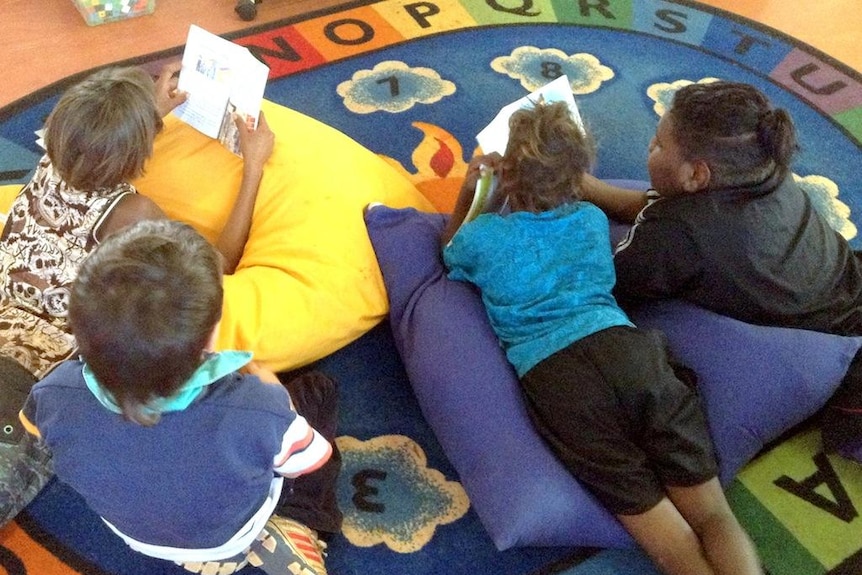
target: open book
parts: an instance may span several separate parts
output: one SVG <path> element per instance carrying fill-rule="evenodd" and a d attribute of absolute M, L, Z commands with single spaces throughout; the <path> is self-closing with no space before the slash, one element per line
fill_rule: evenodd
<path fill-rule="evenodd" d="M 248 49 L 191 24 L 182 59 L 182 67 L 178 81 L 178 89 L 188 93 L 188 99 L 173 111 L 182 120 L 201 132 L 220 141 L 232 152 L 239 154 L 238 136 L 232 114 L 239 114 L 252 129 L 256 126 L 270 69 L 252 55 Z"/>
<path fill-rule="evenodd" d="M 562 75 L 528 95 L 514 102 L 503 107 L 491 122 L 477 134 L 476 139 L 484 154 L 495 152 L 504 155 L 508 141 L 509 133 L 509 120 L 513 113 L 520 109 L 532 107 L 536 103 L 541 101 L 548 102 L 562 101 L 566 102 L 577 125 L 584 131 L 583 122 L 573 96 L 570 83 L 566 75 Z"/>
<path fill-rule="evenodd" d="M 583 122 L 573 96 L 568 78 L 563 75 L 524 97 L 503 107 L 491 122 L 477 134 L 476 138 L 484 154 L 496 152 L 504 156 L 508 142 L 510 118 L 515 111 L 533 106 L 538 102 L 552 102 L 561 101 L 566 102 L 577 125 L 584 131 Z M 491 168 L 483 166 L 480 169 L 480 177 L 477 182 L 472 202 L 462 225 L 474 219 L 493 205 L 499 204 L 501 213 L 507 209 L 506 201 L 494 203 L 497 180 Z"/>

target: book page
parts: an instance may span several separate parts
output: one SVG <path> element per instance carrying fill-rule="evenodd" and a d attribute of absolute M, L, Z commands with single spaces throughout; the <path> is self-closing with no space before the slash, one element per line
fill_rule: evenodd
<path fill-rule="evenodd" d="M 269 73 L 269 68 L 253 56 L 246 48 L 192 25 L 190 29 L 182 60 L 182 67 L 178 81 L 178 89 L 188 93 L 188 99 L 173 111 L 182 120 L 206 135 L 218 139 L 231 151 L 238 154 L 238 140 L 232 114 L 236 113 L 244 117 L 250 127 L 255 127 L 260 111 L 260 107 Z"/>
<path fill-rule="evenodd" d="M 524 97 L 503 107 L 493 120 L 477 134 L 476 138 L 484 154 L 496 152 L 503 156 L 508 142 L 509 130 L 509 119 L 514 112 L 520 109 L 530 107 L 542 99 L 546 102 L 562 101 L 567 103 L 575 121 L 583 129 L 583 123 L 572 92 L 567 76 L 563 75 Z"/>

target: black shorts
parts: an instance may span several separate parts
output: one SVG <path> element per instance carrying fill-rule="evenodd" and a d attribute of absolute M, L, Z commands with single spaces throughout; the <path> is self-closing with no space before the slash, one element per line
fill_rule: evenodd
<path fill-rule="evenodd" d="M 677 378 L 669 363 L 665 338 L 660 332 L 639 330 L 631 327 L 612 327 L 579 340 L 542 361 L 526 373 L 521 380 L 529 414 L 538 431 L 568 470 L 614 514 L 630 515 L 642 513 L 652 508 L 666 495 L 665 486 L 694 486 L 716 477 L 718 470 L 712 443 L 701 404 L 695 391 Z"/>

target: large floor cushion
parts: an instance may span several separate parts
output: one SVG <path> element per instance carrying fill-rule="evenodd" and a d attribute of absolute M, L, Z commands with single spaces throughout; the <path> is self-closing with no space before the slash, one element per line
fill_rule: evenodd
<path fill-rule="evenodd" d="M 262 107 L 277 140 L 260 188 L 248 241 L 236 273 L 225 278 L 225 304 L 218 343 L 221 348 L 252 349 L 257 359 L 275 371 L 296 368 L 329 354 L 362 335 L 385 317 L 388 307 L 384 286 L 362 217 L 362 210 L 370 201 L 432 210 L 424 196 L 403 176 L 370 151 L 342 133 L 310 117 L 266 101 Z M 232 207 L 241 177 L 241 159 L 172 116 L 167 118 L 164 132 L 157 137 L 154 153 L 143 178 L 134 182 L 140 191 L 158 203 L 170 217 L 190 223 L 210 240 L 215 241 Z"/>
<path fill-rule="evenodd" d="M 21 190 L 22 186 L 18 184 L 14 184 L 10 185 L 6 185 L 0 186 L 0 226 L 5 225 L 6 214 L 18 192 Z"/>
<path fill-rule="evenodd" d="M 498 548 L 535 545 L 622 547 L 634 545 L 617 521 L 563 468 L 536 433 L 527 417 L 516 377 L 489 324 L 479 294 L 468 284 L 447 280 L 440 256 L 439 235 L 447 216 L 377 206 L 366 213 L 366 222 L 388 292 L 392 333 L 424 415 L 456 469 L 478 515 Z M 862 340 L 806 331 L 752 326 L 679 302 L 668 302 L 643 309 L 633 318 L 642 327 L 664 329 L 675 354 L 697 372 L 724 484 L 766 444 L 819 409 L 837 386 Z"/>

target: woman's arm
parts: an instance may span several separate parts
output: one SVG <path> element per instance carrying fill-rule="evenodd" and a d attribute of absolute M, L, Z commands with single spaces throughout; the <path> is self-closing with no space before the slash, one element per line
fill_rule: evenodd
<path fill-rule="evenodd" d="M 271 155 L 273 150 L 275 137 L 268 125 L 263 112 L 260 113 L 257 129 L 249 129 L 242 118 L 238 116 L 234 118 L 239 133 L 240 149 L 243 159 L 243 173 L 239 191 L 235 203 L 216 245 L 223 257 L 224 273 L 231 274 L 235 271 L 243 252 L 250 228 L 255 203 L 265 164 Z"/>
<path fill-rule="evenodd" d="M 477 156 L 470 160 L 464 182 L 460 190 L 459 195 L 450 218 L 441 235 L 441 246 L 445 247 L 453 237 L 464 220 L 471 206 L 477 182 L 481 175 L 479 167 L 484 166 L 497 170 L 502 158 L 498 153 Z"/>
<path fill-rule="evenodd" d="M 637 216 L 647 203 L 646 192 L 622 188 L 611 185 L 589 174 L 585 174 L 581 182 L 581 195 L 582 199 L 594 204 L 604 211 L 608 217 L 622 223 L 632 224 Z"/>
<path fill-rule="evenodd" d="M 102 242 L 110 235 L 130 225 L 142 220 L 167 219 L 166 215 L 155 202 L 139 193 L 128 193 L 120 198 L 102 223 L 93 232 L 97 241 Z"/>
<path fill-rule="evenodd" d="M 223 270 L 226 275 L 234 272 L 242 255 L 249 231 L 255 202 L 265 163 L 271 155 L 274 144 L 274 135 L 261 112 L 257 129 L 249 130 L 241 118 L 235 119 L 239 132 L 240 146 L 243 156 L 243 176 L 235 203 L 216 245 L 223 258 Z M 102 241 L 111 234 L 127 226 L 142 220 L 167 218 L 166 214 L 151 200 L 141 194 L 127 194 L 121 198 L 105 220 L 94 232 L 98 241 Z"/>

